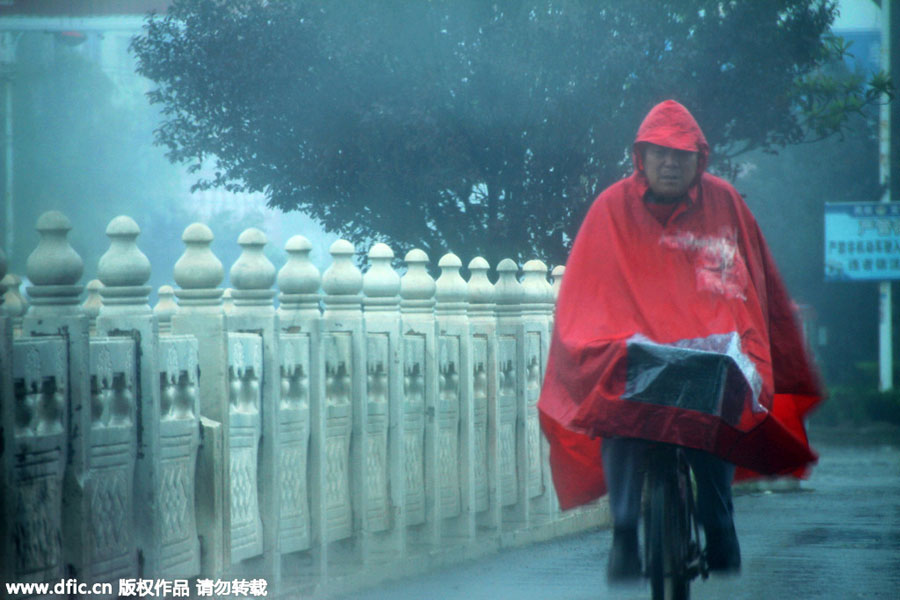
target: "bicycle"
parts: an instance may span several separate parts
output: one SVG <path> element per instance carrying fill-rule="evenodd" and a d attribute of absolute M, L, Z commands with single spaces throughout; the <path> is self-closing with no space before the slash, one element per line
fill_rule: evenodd
<path fill-rule="evenodd" d="M 685 600 L 689 598 L 691 580 L 699 576 L 706 580 L 709 573 L 705 555 L 701 548 L 699 525 L 696 509 L 694 487 L 687 458 L 682 448 L 672 444 L 656 443 L 652 449 L 646 475 L 644 497 L 644 554 L 645 576 L 650 579 L 653 600 Z"/>

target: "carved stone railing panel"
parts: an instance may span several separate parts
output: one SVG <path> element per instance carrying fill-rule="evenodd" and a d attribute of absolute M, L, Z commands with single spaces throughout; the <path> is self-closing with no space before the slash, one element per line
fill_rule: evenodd
<path fill-rule="evenodd" d="M 308 474 L 308 464 L 310 433 L 310 412 L 309 379 L 311 370 L 310 361 L 310 335 L 282 333 L 279 342 L 281 351 L 280 368 L 282 392 L 278 416 L 280 450 L 277 454 L 279 462 L 278 473 L 282 479 L 280 519 L 279 525 L 281 553 L 292 552 L 309 548 L 311 543 Z"/>
<path fill-rule="evenodd" d="M 13 571 L 17 581 L 26 582 L 54 581 L 62 578 L 65 571 L 62 554 L 62 487 L 66 461 L 67 425 L 65 401 L 68 384 L 66 346 L 64 339 L 53 337 L 14 339 L 13 347 L 14 426 L 12 430 L 14 459 L 11 473 L 13 513 L 15 520 L 12 530 L 17 550 Z"/>
<path fill-rule="evenodd" d="M 405 458 L 406 508 L 407 524 L 414 525 L 423 523 L 426 517 L 425 462 L 425 371 L 427 367 L 425 349 L 425 335 L 408 334 L 403 337 L 405 420 L 403 430 L 405 450 Z"/>
<path fill-rule="evenodd" d="M 518 477 L 516 460 L 517 450 L 516 437 L 517 409 L 516 380 L 516 340 L 514 336 L 498 336 L 498 361 L 499 365 L 498 400 L 499 470 L 499 490 L 502 506 L 514 505 L 517 501 Z"/>
<path fill-rule="evenodd" d="M 366 453 L 365 478 L 367 489 L 367 525 L 370 531 L 381 531 L 390 527 L 390 516 L 388 458 L 389 392 L 388 376 L 389 360 L 388 346 L 389 342 L 387 334 L 368 334 L 367 339 L 367 393 L 368 411 L 366 427 Z"/>
<path fill-rule="evenodd" d="M 352 534 L 353 514 L 350 485 L 350 446 L 352 431 L 352 375 L 354 366 L 352 362 L 352 332 L 334 332 L 322 334 L 325 358 L 326 396 L 325 479 L 326 529 L 328 542 L 346 538 Z"/>
<path fill-rule="evenodd" d="M 162 335 L 159 340 L 158 355 L 161 405 L 160 409 L 159 440 L 160 465 L 156 496 L 159 500 L 156 524 L 156 537 L 161 543 L 159 563 L 163 576 L 182 576 L 199 572 L 200 565 L 200 550 L 195 513 L 195 481 L 199 440 L 198 349 L 197 340 L 192 336 L 176 336 Z"/>
<path fill-rule="evenodd" d="M 229 421 L 229 464 L 231 520 L 231 558 L 233 563 L 260 554 L 262 550 L 262 528 L 259 506 L 258 455 L 261 432 L 261 404 L 260 381 L 262 370 L 262 339 L 255 334 L 228 332 Z"/>
<path fill-rule="evenodd" d="M 96 581 L 112 581 L 132 575 L 137 568 L 132 522 L 133 514 L 133 483 L 136 455 L 136 368 L 134 341 L 129 338 L 91 338 L 90 343 L 90 377 L 92 404 L 91 412 L 90 453 L 91 476 L 89 482 L 89 511 L 92 551 L 91 580 Z"/>
<path fill-rule="evenodd" d="M 488 387 L 487 364 L 488 342 L 486 336 L 478 335 L 473 337 L 472 344 L 474 423 L 473 427 L 474 441 L 474 487 L 475 511 L 480 512 L 488 509 L 490 497 L 488 476 L 489 472 L 488 459 Z"/>
<path fill-rule="evenodd" d="M 537 332 L 528 332 L 525 336 L 525 357 L 526 361 L 525 386 L 526 419 L 525 426 L 526 443 L 528 462 L 528 498 L 541 495 L 544 491 L 541 452 L 541 433 L 537 406 L 540 394 L 542 381 L 541 352 L 541 334 Z"/>
<path fill-rule="evenodd" d="M 437 415 L 438 425 L 438 456 L 439 492 L 442 519 L 460 515 L 460 470 L 459 449 L 460 437 L 459 433 L 460 423 L 460 375 L 459 371 L 460 359 L 459 337 L 442 335 L 438 337 L 439 355 L 438 367 L 439 377 Z"/>

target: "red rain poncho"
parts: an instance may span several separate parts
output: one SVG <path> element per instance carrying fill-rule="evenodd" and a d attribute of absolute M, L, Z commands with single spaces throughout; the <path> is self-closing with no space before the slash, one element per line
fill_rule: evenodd
<path fill-rule="evenodd" d="M 738 478 L 758 473 L 802 476 L 817 457 L 809 447 L 803 417 L 822 397 L 818 381 L 807 357 L 789 297 L 754 217 L 732 185 L 705 172 L 709 150 L 702 132 L 686 108 L 671 100 L 656 106 L 641 124 L 634 146 L 646 142 L 700 153 L 698 173 L 685 199 L 663 226 L 649 211 L 643 199 L 648 186 L 637 150 L 633 154 L 636 172 L 605 190 L 593 203 L 574 242 L 557 303 L 555 326 L 539 405 L 541 425 L 550 443 L 550 462 L 561 507 L 565 509 L 591 501 L 605 493 L 600 450 L 601 437 L 636 437 L 679 444 L 711 452 L 739 466 Z"/>

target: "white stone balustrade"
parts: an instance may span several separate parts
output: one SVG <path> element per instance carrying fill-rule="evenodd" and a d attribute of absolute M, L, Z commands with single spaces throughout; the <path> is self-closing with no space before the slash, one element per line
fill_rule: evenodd
<path fill-rule="evenodd" d="M 403 444 L 402 425 L 404 421 L 402 395 L 403 377 L 400 360 L 401 331 L 400 308 L 400 277 L 390 265 L 395 253 L 384 243 L 375 243 L 368 252 L 369 268 L 363 277 L 363 295 L 367 406 L 365 428 L 366 474 L 366 523 L 371 533 L 364 549 L 364 560 L 371 561 L 372 555 L 403 554 L 405 545 L 405 450 Z"/>
<path fill-rule="evenodd" d="M 277 273 L 277 285 L 281 292 L 278 313 L 283 326 L 289 328 L 294 321 L 302 322 L 311 318 L 318 318 L 320 314 L 320 298 L 319 291 L 321 283 L 321 276 L 318 270 L 308 258 L 313 246 L 303 235 L 295 235 L 287 241 L 285 248 L 288 258 L 284 266 Z"/>
<path fill-rule="evenodd" d="M 472 429 L 473 418 L 470 343 L 467 314 L 468 300 L 468 286 L 459 273 L 463 262 L 454 254 L 450 253 L 443 256 L 438 263 L 441 273 L 435 283 L 435 318 L 438 332 L 437 345 L 438 392 L 435 411 L 436 425 L 438 497 L 436 515 L 440 523 L 440 535 L 443 540 L 466 543 L 474 534 L 474 453 Z"/>
<path fill-rule="evenodd" d="M 140 228 L 134 220 L 126 216 L 120 216 L 113 219 L 107 227 L 106 233 L 110 240 L 110 247 L 98 261 L 98 277 L 102 284 L 99 292 L 102 299 L 101 313 L 107 316 L 119 313 L 123 314 L 150 313 L 148 298 L 151 289 L 146 284 L 150 277 L 151 267 L 149 260 L 138 247 L 136 240 L 140 233 Z"/>
<path fill-rule="evenodd" d="M 548 317 L 552 314 L 554 303 L 553 288 L 547 280 L 548 269 L 542 261 L 536 260 L 530 260 L 523 265 L 523 276 L 521 281 L 523 296 L 523 313 L 527 314 Z"/>
<path fill-rule="evenodd" d="M 168 285 L 164 285 L 159 288 L 157 293 L 158 301 L 152 310 L 157 317 L 160 333 L 168 333 L 171 329 L 171 322 L 172 316 L 177 312 L 177 305 L 175 301 L 175 296 L 174 289 Z"/>
<path fill-rule="evenodd" d="M 269 239 L 260 229 L 250 228 L 241 233 L 237 241 L 243 252 L 229 270 L 233 303 L 227 318 L 230 399 L 228 429 L 230 452 L 230 554 L 232 563 L 257 556 L 255 571 L 271 581 L 279 578 L 281 560 L 277 554 L 281 511 L 290 509 L 282 492 L 281 457 L 291 449 L 281 444 L 282 402 L 282 387 L 278 320 L 274 308 L 276 269 L 263 251 Z"/>
<path fill-rule="evenodd" d="M 548 350 L 553 307 L 563 273 L 535 260 L 520 267 L 508 258 L 499 263 L 494 284 L 489 263 L 477 256 L 468 263 L 469 281 L 461 277 L 462 261 L 452 253 L 439 258 L 437 281 L 429 273 L 429 258 L 420 249 L 407 252 L 402 276 L 393 267 L 394 252 L 381 242 L 370 247 L 365 275 L 356 265 L 356 249 L 344 239 L 331 245 L 332 263 L 321 275 L 310 261 L 311 243 L 299 234 L 286 242 L 287 261 L 278 270 L 265 255 L 266 233 L 250 228 L 236 240 L 242 252 L 229 271 L 232 308 L 223 304 L 225 269 L 210 248 L 213 232 L 198 222 L 184 229 L 185 250 L 172 269 L 176 288 L 161 286 L 155 308 L 149 308 L 149 262 L 138 247 L 139 226 L 128 217 L 116 217 L 106 229 L 111 245 L 97 265 L 97 283 L 89 284 L 90 299 L 81 304 L 83 264 L 67 241 L 68 219 L 50 212 L 37 221 L 41 239 L 28 261 L 30 307 L 17 336 L 12 323 L 20 307 L 0 256 L 6 307 L 0 306 L 0 364 L 3 430 L 2 493 L 13 500 L 3 505 L 1 528 L 6 581 L 56 581 L 72 571 L 87 582 L 137 576 L 140 555 L 143 577 L 264 577 L 273 596 L 354 588 L 397 574 L 426 569 L 505 546 L 577 531 L 607 518 L 602 505 L 561 514 L 556 504 L 536 408 Z M 51 459 L 38 471 L 34 464 L 40 455 Z"/>
<path fill-rule="evenodd" d="M 214 238 L 211 230 L 203 223 L 193 223 L 186 228 L 181 236 L 186 249 L 173 267 L 173 277 L 179 288 L 175 292 L 179 307 L 171 319 L 171 333 L 180 336 L 192 336 L 197 340 L 199 378 L 198 386 L 201 434 L 204 441 L 197 459 L 197 530 L 207 549 L 201 556 L 201 571 L 211 576 L 223 573 L 231 566 L 230 549 L 231 517 L 229 423 L 229 361 L 226 326 L 222 300 L 223 290 L 219 286 L 224 278 L 224 268 L 209 246 Z"/>
<path fill-rule="evenodd" d="M 552 269 L 551 274 L 552 280 L 553 280 L 552 284 L 554 300 L 558 297 L 559 291 L 565 271 L 565 267 L 562 265 L 558 265 Z"/>
<path fill-rule="evenodd" d="M 262 433 L 262 408 L 263 350 L 261 337 L 253 333 L 237 333 L 229 331 L 228 336 L 228 350 L 229 408 L 227 433 L 229 453 L 225 455 L 229 468 L 228 496 L 230 512 L 222 514 L 230 522 L 228 555 L 233 562 L 260 555 L 263 551 L 263 531 L 259 502 L 260 496 L 259 443 Z"/>
<path fill-rule="evenodd" d="M 497 324 L 498 404 L 497 413 L 499 444 L 498 487 L 502 505 L 508 517 L 518 522 L 526 521 L 525 480 L 524 473 L 518 466 L 525 466 L 524 425 L 524 394 L 521 376 L 525 360 L 520 353 L 522 332 L 519 323 L 521 316 L 521 286 L 516 277 L 518 267 L 511 259 L 504 259 L 497 265 L 498 279 L 494 287 L 497 318 Z"/>
<path fill-rule="evenodd" d="M 102 282 L 98 279 L 92 279 L 85 287 L 87 295 L 85 300 L 82 304 L 82 309 L 89 318 L 92 329 L 96 324 L 96 320 L 101 308 L 102 304 L 100 296 L 100 290 L 103 286 Z"/>
<path fill-rule="evenodd" d="M 474 502 L 477 526 L 491 530 L 498 530 L 501 520 L 499 491 L 497 486 L 500 455 L 499 438 L 495 424 L 499 423 L 497 409 L 498 373 L 496 356 L 497 348 L 494 287 L 488 276 L 490 264 L 480 256 L 469 261 L 468 268 L 471 274 L 467 284 L 469 301 L 468 310 L 471 345 L 474 454 Z"/>
<path fill-rule="evenodd" d="M 222 295 L 222 300 L 223 310 L 225 314 L 230 314 L 234 307 L 233 288 L 225 288 Z"/>
<path fill-rule="evenodd" d="M 230 270 L 230 277 L 232 284 L 232 296 L 236 307 L 263 307 L 274 310 L 273 301 L 276 291 L 272 288 L 276 278 L 276 269 L 263 251 L 268 239 L 263 232 L 255 228 L 250 228 L 241 233 L 237 240 L 243 251 Z"/>
<path fill-rule="evenodd" d="M 422 250 L 414 249 L 405 255 L 406 272 L 400 279 L 402 342 L 401 349 L 404 380 L 403 387 L 403 425 L 406 523 L 410 528 L 409 548 L 436 547 L 440 541 L 438 535 L 440 522 L 436 517 L 436 438 L 433 419 L 438 382 L 435 359 L 436 353 L 436 329 L 434 315 L 435 280 L 427 272 L 428 257 Z"/>
<path fill-rule="evenodd" d="M 0 528 L 10 536 L 4 540 L 15 560 L 2 560 L 7 581 L 50 581 L 60 579 L 66 572 L 66 543 L 71 539 L 63 533 L 63 521 L 71 515 L 63 505 L 69 419 L 65 398 L 68 381 L 65 340 L 55 336 L 21 337 L 13 341 L 11 352 L 4 362 L 12 365 L 11 378 L 4 380 L 12 382 L 13 402 L 3 402 L 3 428 L 8 460 L 4 461 L 4 524 Z"/>
<path fill-rule="evenodd" d="M 50 486 L 48 499 L 59 491 L 66 500 L 61 507 L 62 513 L 37 501 L 42 495 L 30 497 L 26 494 L 19 497 L 24 503 L 16 510 L 22 521 L 34 524 L 28 534 L 23 533 L 16 542 L 32 548 L 61 544 L 58 566 L 43 564 L 41 570 L 62 568 L 89 582 L 98 571 L 98 521 L 91 516 L 98 504 L 91 475 L 93 462 L 92 401 L 90 386 L 90 352 L 89 319 L 81 308 L 83 261 L 66 238 L 71 228 L 68 218 L 56 211 L 42 214 L 35 225 L 41 240 L 26 261 L 26 274 L 32 284 L 26 290 L 32 302 L 22 322 L 22 335 L 13 341 L 13 379 L 24 384 L 15 404 L 20 407 L 36 401 L 34 429 L 24 428 L 16 442 L 18 455 L 16 481 L 21 492 Z M 37 363 L 34 351 L 23 349 L 31 345 L 48 343 L 54 336 L 61 336 L 51 352 L 44 348 L 37 352 Z M 21 564 L 25 574 L 34 567 Z M 22 349 L 18 361 L 16 346 Z M 61 528 L 53 526 L 58 518 Z M 32 377 L 41 377 L 38 384 Z M 53 373 L 42 376 L 48 370 Z"/>
<path fill-rule="evenodd" d="M 91 559 L 85 569 L 91 581 L 107 581 L 126 577 L 137 569 L 137 530 L 133 524 L 137 447 L 138 416 L 141 402 L 152 406 L 154 382 L 138 390 L 139 376 L 156 376 L 155 370 L 146 368 L 148 361 L 136 361 L 137 354 L 155 350 L 157 333 L 153 324 L 147 298 L 150 288 L 145 285 L 150 276 L 150 262 L 135 244 L 141 229 L 130 217 L 120 216 L 111 221 L 106 230 L 111 246 L 99 260 L 95 288 L 101 301 L 97 313 L 93 314 L 93 303 L 85 303 L 97 333 L 90 342 L 91 426 L 88 444 L 92 489 L 89 513 L 92 535 Z M 143 315 L 144 328 L 137 336 L 125 316 Z M 116 331 L 116 336 L 102 337 L 110 330 Z"/>
<path fill-rule="evenodd" d="M 39 244 L 29 256 L 26 263 L 26 271 L 29 279 L 33 285 L 26 290 L 31 300 L 31 307 L 28 314 L 33 316 L 72 313 L 82 314 L 77 306 L 84 287 L 77 284 L 81 278 L 84 266 L 81 258 L 68 242 L 67 234 L 71 229 L 71 222 L 59 211 L 50 211 L 42 215 L 38 220 L 36 228 L 40 235 Z"/>
<path fill-rule="evenodd" d="M 549 514 L 554 510 L 555 498 L 549 491 L 553 488 L 548 466 L 549 447 L 541 435 L 537 405 L 540 393 L 552 329 L 552 316 L 554 304 L 553 289 L 547 278 L 548 269 L 542 261 L 530 260 L 523 265 L 522 291 L 522 340 L 524 355 L 524 382 L 525 438 L 528 473 L 527 493 L 530 513 Z"/>
<path fill-rule="evenodd" d="M 141 459 L 138 463 L 138 506 L 152 507 L 154 515 L 139 533 L 147 571 L 172 579 L 195 577 L 201 573 L 201 559 L 198 521 L 210 516 L 194 509 L 197 504 L 208 510 L 207 503 L 197 502 L 200 485 L 196 480 L 200 434 L 199 365 L 197 340 L 194 336 L 160 335 L 155 358 L 148 357 L 157 373 L 153 383 L 158 382 L 159 413 L 143 417 L 144 431 Z"/>
<path fill-rule="evenodd" d="M 22 280 L 18 275 L 11 273 L 7 273 L 0 281 L 0 287 L 4 288 L 2 295 L 3 302 L 0 305 L 0 315 L 8 315 L 12 320 L 13 325 L 19 327 L 21 326 L 22 319 L 29 307 L 27 302 L 20 292 Z"/>
<path fill-rule="evenodd" d="M 216 307 L 221 305 L 223 290 L 218 287 L 224 279 L 224 270 L 221 262 L 213 253 L 210 246 L 214 238 L 211 230 L 205 224 L 195 223 L 186 228 L 182 236 L 182 240 L 186 246 L 185 251 L 174 266 L 173 273 L 174 279 L 181 289 L 175 291 L 180 306 L 201 307 Z"/>
<path fill-rule="evenodd" d="M 304 236 L 294 235 L 285 244 L 288 260 L 277 273 L 276 282 L 280 292 L 277 314 L 280 332 L 278 338 L 280 349 L 279 377 L 281 384 L 281 400 L 278 415 L 278 432 L 281 448 L 278 452 L 279 475 L 281 479 L 281 499 L 278 530 L 280 551 L 284 553 L 311 554 L 314 564 L 303 571 L 310 579 L 321 577 L 325 571 L 323 528 L 325 517 L 323 496 L 325 473 L 321 440 L 324 435 L 324 362 L 321 349 L 320 273 L 308 258 L 313 246 Z"/>
<path fill-rule="evenodd" d="M 91 425 L 88 451 L 90 455 L 91 489 L 88 514 L 90 526 L 90 560 L 84 568 L 86 578 L 93 582 L 112 581 L 128 577 L 138 569 L 134 521 L 134 478 L 136 458 L 137 431 L 136 420 L 139 392 L 137 388 L 137 363 L 134 339 L 122 336 L 112 337 L 93 336 L 90 342 Z"/>
<path fill-rule="evenodd" d="M 365 390 L 366 384 L 363 335 L 362 298 L 363 275 L 354 263 L 354 246 L 346 240 L 337 240 L 329 248 L 333 261 L 323 274 L 322 283 L 324 308 L 321 329 L 321 350 L 324 358 L 325 380 L 325 398 L 321 412 L 324 416 L 324 432 L 321 436 L 324 465 L 323 498 L 325 511 L 320 552 L 327 563 L 364 562 L 370 532 L 366 525 L 369 491 L 363 480 L 369 452 L 365 440 L 366 424 L 368 419 Z"/>

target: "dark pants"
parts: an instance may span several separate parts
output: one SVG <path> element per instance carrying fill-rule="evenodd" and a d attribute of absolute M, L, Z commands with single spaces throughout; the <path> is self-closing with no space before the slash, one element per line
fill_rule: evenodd
<path fill-rule="evenodd" d="M 643 439 L 625 438 L 609 438 L 602 441 L 602 456 L 604 473 L 609 495 L 609 501 L 614 528 L 637 528 L 641 507 L 641 494 L 650 446 L 654 443 Z M 731 484 L 735 469 L 734 465 L 709 453 L 693 449 L 685 448 L 686 455 L 696 478 L 698 502 L 698 518 L 706 531 L 731 529 L 733 522 L 733 509 L 731 491 Z"/>

